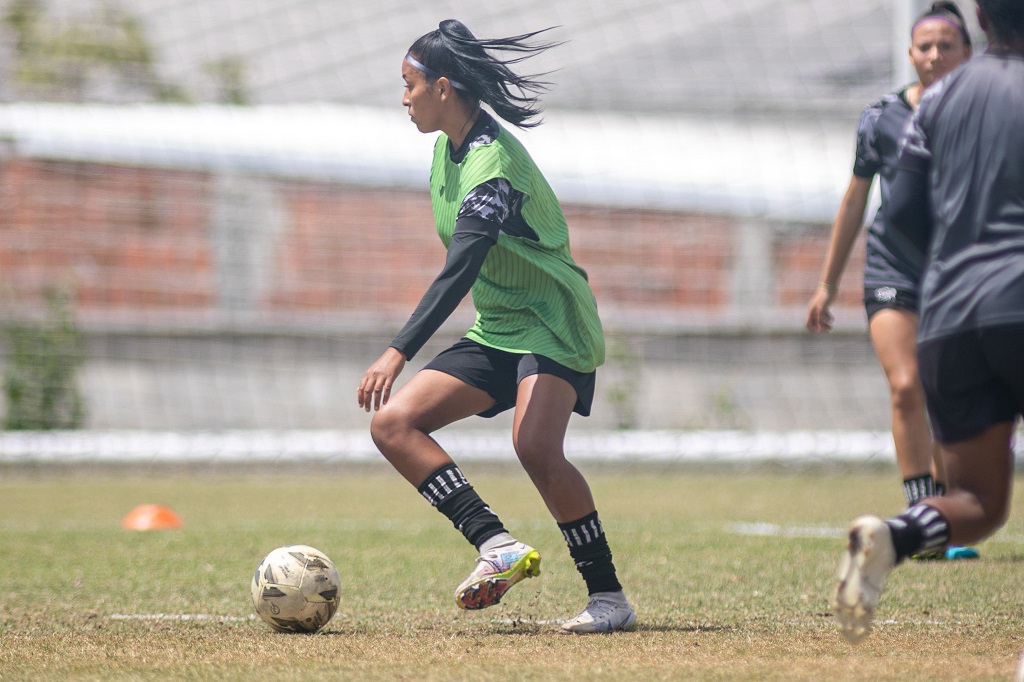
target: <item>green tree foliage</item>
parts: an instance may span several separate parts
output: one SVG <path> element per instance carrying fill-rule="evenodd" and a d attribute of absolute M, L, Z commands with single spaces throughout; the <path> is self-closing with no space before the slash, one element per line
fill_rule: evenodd
<path fill-rule="evenodd" d="M 84 353 L 82 338 L 74 323 L 66 297 L 52 293 L 49 297 L 49 319 L 40 324 L 10 322 L 4 328 L 8 351 L 4 371 L 3 388 L 6 401 L 5 430 L 43 430 L 80 428 L 84 421 L 85 405 L 77 383 L 77 375 Z"/>
<path fill-rule="evenodd" d="M 147 38 L 142 23 L 135 15 L 113 3 L 102 4 L 86 15 L 67 23 L 59 23 L 50 18 L 43 0 L 11 0 L 0 21 L 13 36 L 14 53 L 11 71 L 12 84 L 20 97 L 53 101 L 80 101 L 94 99 L 99 92 L 102 99 L 121 99 L 137 101 L 185 102 L 189 99 L 182 88 L 162 80 L 157 72 L 154 50 Z"/>
<path fill-rule="evenodd" d="M 217 93 L 217 101 L 222 104 L 237 105 L 244 105 L 249 104 L 249 97 L 245 83 L 246 79 L 246 66 L 242 57 L 228 56 L 210 61 L 204 65 L 207 75 L 213 80 Z"/>

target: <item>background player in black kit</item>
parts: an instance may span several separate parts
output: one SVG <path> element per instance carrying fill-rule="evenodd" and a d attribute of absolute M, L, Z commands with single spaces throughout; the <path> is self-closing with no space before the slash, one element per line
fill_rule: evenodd
<path fill-rule="evenodd" d="M 941 446 L 949 477 L 947 496 L 926 499 L 895 518 L 860 517 L 852 524 L 832 604 L 842 633 L 853 642 L 869 634 L 875 607 L 890 571 L 906 557 L 953 543 L 973 543 L 988 537 L 1006 522 L 1011 497 L 1013 462 L 1012 439 L 1016 420 L 1024 411 L 1024 2 L 1020 0 L 978 0 L 978 18 L 990 42 L 986 53 L 969 61 L 924 95 L 910 128 L 890 196 L 890 221 L 910 239 L 927 247 L 928 259 L 922 287 L 922 305 L 918 341 L 918 359 L 934 433 Z"/>
<path fill-rule="evenodd" d="M 918 320 L 918 293 L 924 262 L 924 251 L 890 228 L 887 213 L 891 181 L 896 169 L 899 150 L 911 117 L 926 89 L 970 57 L 971 41 L 960 10 L 952 2 L 935 2 L 912 26 L 909 56 L 919 81 L 888 94 L 864 109 L 858 127 L 855 159 L 851 181 L 837 213 L 819 286 L 809 303 L 805 325 L 814 333 L 830 332 L 833 318 L 829 309 L 838 291 L 838 285 L 863 221 L 874 176 L 880 176 L 881 205 L 867 231 L 864 279 L 864 298 L 871 340 L 889 385 L 892 411 L 892 430 L 897 462 L 908 507 L 929 496 L 941 493 L 944 475 L 928 424 L 923 390 L 918 374 L 915 339 Z M 978 552 L 969 548 L 950 548 L 949 558 L 976 557 Z"/>

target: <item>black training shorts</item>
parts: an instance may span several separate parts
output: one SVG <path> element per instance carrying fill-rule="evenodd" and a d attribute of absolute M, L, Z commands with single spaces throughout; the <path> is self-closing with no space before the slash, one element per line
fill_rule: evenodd
<path fill-rule="evenodd" d="M 556 376 L 570 383 L 578 395 L 573 411 L 583 416 L 589 416 L 594 398 L 596 372 L 585 373 L 577 372 L 547 357 L 535 354 L 517 354 L 489 347 L 463 337 L 455 344 L 442 352 L 426 364 L 424 368 L 446 373 L 488 393 L 495 401 L 495 405 L 478 415 L 482 417 L 493 417 L 515 406 L 519 381 L 534 374 L 548 374 Z"/>
<path fill-rule="evenodd" d="M 891 309 L 904 310 L 915 314 L 919 314 L 919 301 L 917 291 L 889 286 L 880 286 L 875 288 L 865 288 L 863 300 L 869 321 L 874 314 L 884 309 Z"/>
<path fill-rule="evenodd" d="M 973 438 L 996 424 L 1013 420 L 1024 411 L 1024 323 L 986 327 L 923 342 L 918 347 L 919 371 L 926 395 L 928 408 L 935 437 L 940 443 L 953 443 Z"/>

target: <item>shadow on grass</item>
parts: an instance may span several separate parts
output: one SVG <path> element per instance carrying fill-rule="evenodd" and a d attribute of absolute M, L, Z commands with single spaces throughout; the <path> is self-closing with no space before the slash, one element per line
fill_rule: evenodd
<path fill-rule="evenodd" d="M 455 628 L 446 633 L 446 637 L 457 638 L 462 637 L 471 638 L 491 636 L 535 636 L 550 635 L 567 638 L 569 634 L 559 630 L 559 623 L 552 621 L 545 622 L 541 621 L 517 620 L 513 622 L 483 624 L 475 628 Z M 642 633 L 677 633 L 690 634 L 713 633 L 732 633 L 740 631 L 737 626 L 705 623 L 675 623 L 641 623 L 633 630 L 623 635 Z M 328 637 L 379 636 L 383 633 L 374 628 L 336 626 L 313 634 L 299 634 L 293 636 Z M 416 637 L 428 632 L 437 633 L 437 628 L 411 628 L 394 630 L 385 633 L 391 636 L 405 636 Z M 574 635 L 581 637 L 586 635 Z"/>
<path fill-rule="evenodd" d="M 679 624 L 663 623 L 647 623 L 641 622 L 630 633 L 688 633 L 692 634 L 737 632 L 738 628 L 734 626 L 702 623 L 683 623 Z M 569 634 L 559 630 L 558 623 L 521 621 L 514 624 L 504 624 L 492 626 L 488 634 L 505 635 L 531 635 L 554 634 L 561 636 L 565 636 Z"/>
<path fill-rule="evenodd" d="M 689 633 L 714 633 L 739 632 L 739 627 L 728 625 L 702 624 L 667 624 L 663 625 L 654 623 L 638 625 L 636 632 L 666 632 Z"/>

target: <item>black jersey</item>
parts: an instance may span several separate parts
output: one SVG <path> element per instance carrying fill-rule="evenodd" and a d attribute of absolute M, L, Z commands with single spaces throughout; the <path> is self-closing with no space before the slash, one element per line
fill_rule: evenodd
<path fill-rule="evenodd" d="M 922 285 L 922 308 L 918 340 L 923 341 L 973 329 L 1024 322 L 1024 57 L 1000 56 L 984 54 L 965 63 L 926 93 L 910 127 L 899 171 L 927 173 L 927 197 L 931 204 L 932 228 L 927 267 Z"/>
<path fill-rule="evenodd" d="M 913 111 L 906 98 L 906 88 L 886 95 L 864 109 L 858 127 L 853 175 L 863 178 L 879 177 L 881 203 L 867 232 L 864 283 L 865 290 L 887 287 L 908 291 L 917 291 L 924 265 L 924 252 L 901 234 L 889 229 L 885 214 L 888 203 L 892 178 L 896 171 L 900 149 Z"/>

